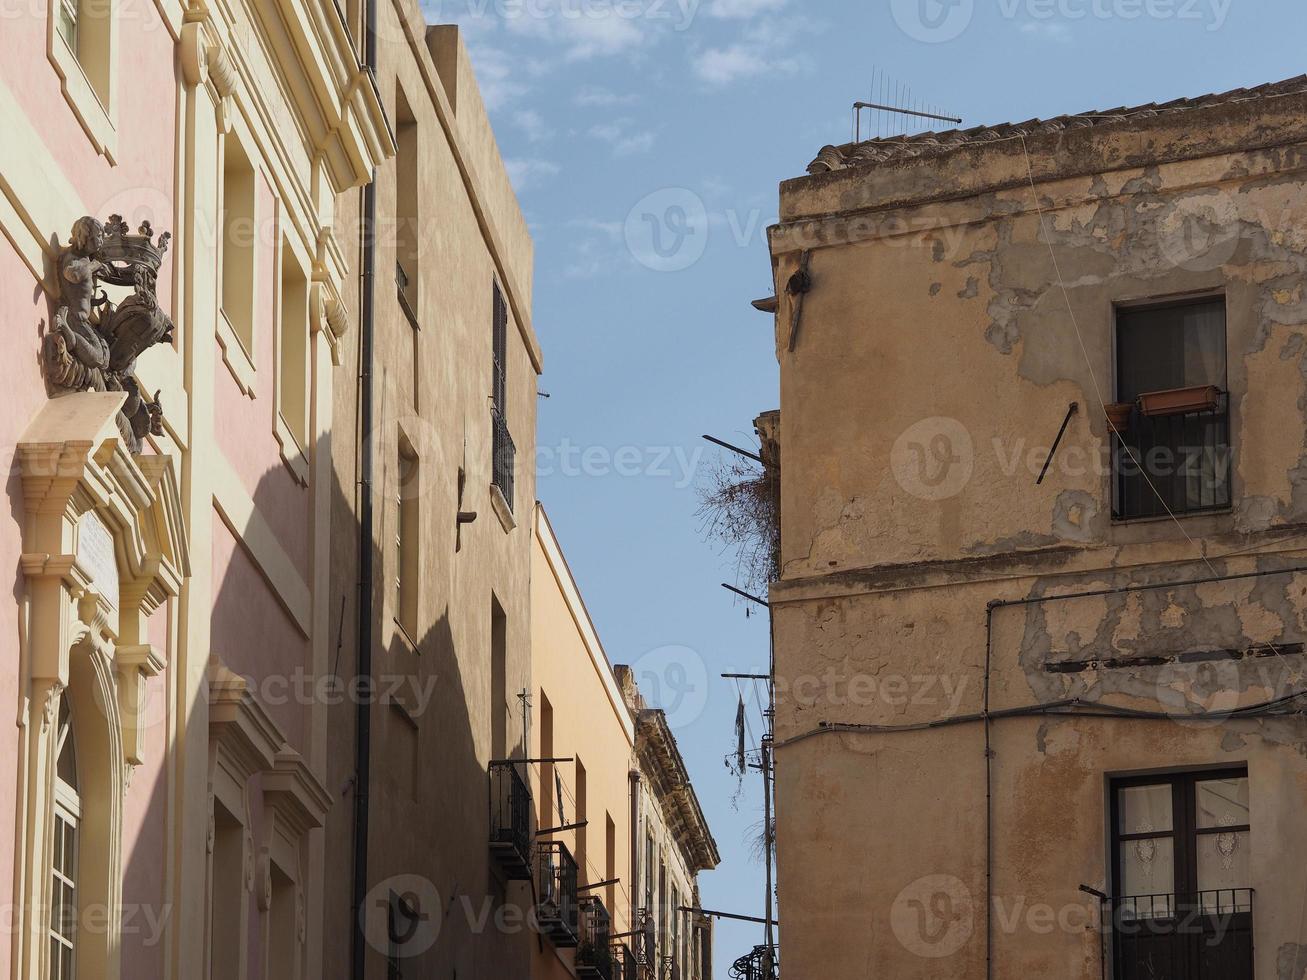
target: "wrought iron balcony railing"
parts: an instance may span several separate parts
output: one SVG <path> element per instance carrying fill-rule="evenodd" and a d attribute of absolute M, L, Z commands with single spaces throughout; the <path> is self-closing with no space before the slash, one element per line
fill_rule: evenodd
<path fill-rule="evenodd" d="M 611 918 L 603 902 L 598 896 L 589 895 L 579 899 L 579 920 L 578 945 L 575 962 L 577 976 L 602 980 L 614 980 L 611 943 Z"/>
<path fill-rule="evenodd" d="M 1111 900 L 1115 979 L 1120 980 L 1146 980 L 1157 977 L 1178 977 L 1187 980 L 1253 980 L 1253 889 L 1218 889 L 1189 894 L 1162 894 L 1120 897 Z"/>
<path fill-rule="evenodd" d="M 640 980 L 637 972 L 638 961 L 632 947 L 624 940 L 611 940 L 610 945 L 610 961 L 612 965 L 612 980 Z"/>
<path fill-rule="evenodd" d="M 493 485 L 499 488 L 510 510 L 513 510 L 516 448 L 509 431 L 506 419 L 500 411 L 492 409 L 492 423 Z"/>
<path fill-rule="evenodd" d="M 778 949 L 774 946 L 755 946 L 752 951 L 736 960 L 730 969 L 730 975 L 733 980 L 776 980 L 779 976 Z"/>
<path fill-rule="evenodd" d="M 489 777 L 490 848 L 493 855 L 510 880 L 531 880 L 531 816 L 532 804 L 530 790 L 519 769 L 519 762 L 491 763 Z"/>
<path fill-rule="evenodd" d="M 1201 409 L 1173 414 L 1148 414 L 1136 404 L 1120 437 L 1113 435 L 1113 516 L 1117 521 L 1222 510 L 1231 507 L 1231 464 L 1229 394 L 1214 391 L 1213 403 Z"/>
<path fill-rule="evenodd" d="M 574 948 L 578 945 L 579 924 L 576 862 L 565 845 L 555 841 L 543 841 L 536 844 L 536 885 L 538 901 L 538 920 L 543 931 L 557 947 Z"/>

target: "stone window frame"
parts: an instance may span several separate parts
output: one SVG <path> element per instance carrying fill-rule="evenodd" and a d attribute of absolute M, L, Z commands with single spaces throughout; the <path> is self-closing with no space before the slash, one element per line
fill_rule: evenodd
<path fill-rule="evenodd" d="M 307 486 L 313 453 L 315 415 L 313 402 L 315 374 L 314 337 L 313 265 L 309 248 L 299 237 L 290 223 L 282 220 L 282 209 L 278 203 L 277 238 L 274 263 L 278 271 L 273 312 L 275 360 L 273 430 L 283 462 L 300 485 Z M 284 388 L 283 370 L 285 353 L 283 341 L 286 328 L 284 284 L 287 260 L 293 262 L 303 284 L 302 306 L 304 415 L 302 420 L 303 438 L 294 431 L 298 421 L 288 420 L 283 406 Z"/>
<path fill-rule="evenodd" d="M 21 563 L 25 589 L 18 678 L 23 704 L 18 763 L 18 822 L 23 858 L 15 884 L 14 977 L 27 980 L 49 977 L 57 760 L 57 721 L 63 699 L 68 698 L 78 756 L 81 854 L 75 895 L 81 921 L 94 909 L 94 928 L 79 928 L 75 937 L 78 980 L 116 980 L 120 977 L 123 868 L 122 837 L 124 799 L 133 769 L 143 761 L 146 685 L 165 665 L 164 655 L 148 644 L 148 620 L 163 603 L 177 596 L 190 567 L 174 462 L 167 456 L 131 457 L 116 422 L 125 394 L 118 392 L 88 392 L 46 402 L 19 440 L 16 456 L 22 487 L 24 519 Z M 84 528 L 92 513 L 109 537 L 109 548 L 91 548 Z"/>
<path fill-rule="evenodd" d="M 239 112 L 230 112 L 228 130 L 220 135 L 218 151 L 218 200 L 215 208 L 221 224 L 215 228 L 214 248 L 218 262 L 215 272 L 216 334 L 223 361 L 243 394 L 252 399 L 256 396 L 258 323 L 257 298 L 259 294 L 261 272 L 258 252 L 260 241 L 259 185 L 268 183 L 258 164 L 257 143 Z M 228 272 L 226 234 L 228 184 L 227 177 L 227 158 L 233 149 L 243 157 L 251 184 L 249 209 L 254 239 L 248 280 L 243 291 L 248 294 L 247 307 L 240 313 L 249 318 L 248 337 L 243 337 L 242 332 L 225 307 L 224 292 Z"/>
<path fill-rule="evenodd" d="M 62 93 L 96 150 L 112 163 L 116 163 L 117 149 L 116 108 L 118 34 L 118 0 L 94 0 L 107 11 L 104 17 L 87 17 L 84 10 L 79 12 L 78 47 L 93 45 L 97 49 L 93 54 L 99 65 L 89 67 L 103 76 L 97 85 L 87 68 L 90 58 L 85 50 L 74 51 L 58 27 L 63 4 L 60 0 L 50 0 L 47 16 L 47 52 L 49 60 L 60 79 Z"/>
<path fill-rule="evenodd" d="M 242 833 L 241 869 L 244 877 L 239 908 L 223 910 L 233 934 L 226 939 L 238 945 L 239 980 L 246 976 L 251 893 L 261 914 L 262 947 L 266 965 L 273 946 L 274 906 L 276 877 L 288 881 L 295 925 L 290 972 L 276 974 L 285 980 L 302 980 L 307 961 L 305 946 L 307 935 L 305 849 L 310 833 L 323 827 L 333 799 L 296 750 L 292 749 L 244 680 L 213 657 L 208 669 L 210 752 L 209 775 L 210 821 L 205 922 L 214 922 L 214 857 L 216 837 L 216 804 L 238 820 Z M 257 795 L 260 816 L 257 844 L 252 816 Z M 211 951 L 215 938 L 210 934 L 207 945 Z"/>

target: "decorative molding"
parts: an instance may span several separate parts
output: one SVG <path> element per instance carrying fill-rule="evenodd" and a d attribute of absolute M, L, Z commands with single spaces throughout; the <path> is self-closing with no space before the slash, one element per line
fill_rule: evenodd
<path fill-rule="evenodd" d="M 209 714 L 210 751 L 215 763 L 227 771 L 236 785 L 244 787 L 252 775 L 271 768 L 278 752 L 286 740 L 266 711 L 249 690 L 246 680 L 228 669 L 215 656 L 209 662 L 207 686 Z"/>

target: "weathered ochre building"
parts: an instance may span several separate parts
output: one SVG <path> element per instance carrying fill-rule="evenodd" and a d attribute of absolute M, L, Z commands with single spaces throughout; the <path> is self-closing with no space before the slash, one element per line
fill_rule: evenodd
<path fill-rule="evenodd" d="M 769 236 L 779 297 L 776 344 L 781 370 L 781 575 L 772 588 L 778 705 L 775 727 L 780 911 L 785 974 L 795 978 L 1149 977 L 1299 980 L 1307 970 L 1302 864 L 1307 856 L 1307 725 L 1300 713 L 1306 682 L 1307 367 L 1307 79 L 1200 99 L 824 148 L 805 175 L 781 185 L 781 220 Z"/>

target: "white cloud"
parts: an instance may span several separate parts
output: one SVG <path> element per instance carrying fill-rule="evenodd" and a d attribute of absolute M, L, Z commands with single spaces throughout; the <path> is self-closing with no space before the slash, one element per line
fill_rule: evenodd
<path fill-rule="evenodd" d="M 693 68 L 697 76 L 712 85 L 727 85 L 739 80 L 766 74 L 793 74 L 799 71 L 801 64 L 797 58 L 783 54 L 792 38 L 772 23 L 763 20 L 745 32 L 742 40 L 723 47 L 709 47 L 698 52 L 694 59 Z"/>
<path fill-rule="evenodd" d="M 714 0 L 708 8 L 709 15 L 721 19 L 748 19 L 764 13 L 769 13 L 780 9 L 786 4 L 788 0 Z"/>
<path fill-rule="evenodd" d="M 470 52 L 481 95 L 487 109 L 494 111 L 524 96 L 529 90 L 520 80 L 521 76 L 517 68 L 517 62 L 504 50 L 490 45 L 475 45 Z"/>
<path fill-rule="evenodd" d="M 656 141 L 655 133 L 647 130 L 633 130 L 631 121 L 623 119 L 593 126 L 588 133 L 593 138 L 609 144 L 614 156 L 621 157 L 649 151 Z"/>
<path fill-rule="evenodd" d="M 552 136 L 552 130 L 538 112 L 529 109 L 516 112 L 513 117 L 517 130 L 531 142 L 540 142 Z"/>
<path fill-rule="evenodd" d="M 516 192 L 520 194 L 540 181 L 557 175 L 562 170 L 558 165 L 548 160 L 532 158 L 513 158 L 504 161 L 506 170 Z"/>
<path fill-rule="evenodd" d="M 633 94 L 618 94 L 602 87 L 588 86 L 580 89 L 573 97 L 574 104 L 581 107 L 612 107 L 634 103 L 638 98 Z"/>

